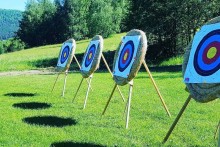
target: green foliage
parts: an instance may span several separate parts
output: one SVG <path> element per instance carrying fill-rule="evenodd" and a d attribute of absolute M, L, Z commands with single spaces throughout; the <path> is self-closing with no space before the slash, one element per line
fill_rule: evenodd
<path fill-rule="evenodd" d="M 91 37 L 97 34 L 99 34 L 105 37 L 107 37 L 111 34 L 115 33 L 120 32 L 120 28 L 123 18 L 124 20 L 125 14 L 126 13 L 123 13 L 126 8 L 125 8 L 123 3 L 120 2 L 122 1 L 116 0 L 118 1 L 106 0 L 93 0 L 90 5 L 89 10 L 88 16 L 87 16 L 89 32 L 89 36 Z"/>
<path fill-rule="evenodd" d="M 17 51 L 21 50 L 25 48 L 25 46 L 24 42 L 21 41 L 21 40 L 14 38 L 13 39 L 3 40 L 5 41 L 0 41 L 0 54 L 11 52 Z"/>
<path fill-rule="evenodd" d="M 19 21 L 21 20 L 22 16 L 22 12 L 17 10 L 10 10 L 0 9 L 0 31 L 1 29 L 0 34 L 0 40 L 5 40 L 9 38 L 11 38 L 15 35 L 14 32 L 16 32 L 18 30 L 19 26 Z"/>
<path fill-rule="evenodd" d="M 53 4 L 50 0 L 43 0 L 39 2 L 34 1 L 36 0 L 30 0 L 32 1 L 28 1 L 26 8 L 26 9 L 23 14 L 23 17 L 20 23 L 20 27 L 17 33 L 17 37 L 19 38 L 29 46 L 36 46 L 43 45 L 47 44 L 54 43 L 53 39 L 54 35 L 53 33 L 54 31 L 54 26 L 50 27 L 51 25 L 51 21 L 55 10 L 55 6 Z"/>
<path fill-rule="evenodd" d="M 23 18 L 20 23 L 20 28 L 17 33 L 17 37 L 23 41 L 30 47 L 56 43 L 63 42 L 69 38 L 73 38 L 76 40 L 84 39 L 98 34 L 102 35 L 106 37 L 113 33 L 120 32 L 121 24 L 122 21 L 125 17 L 126 7 L 122 7 L 127 3 L 122 3 L 121 0 L 112 1 L 108 0 L 103 1 L 97 0 L 90 1 L 86 0 L 71 0 L 65 1 L 64 5 L 60 5 L 59 0 L 55 0 L 53 4 L 50 0 L 44 0 L 38 1 L 34 0 L 30 0 L 27 4 L 26 9 L 23 14 Z M 114 23 L 114 25 L 111 24 Z"/>
<path fill-rule="evenodd" d="M 183 54 L 184 49 L 191 40 L 195 33 L 198 28 L 199 28 L 206 22 L 212 18 L 218 16 L 220 13 L 220 1 L 216 0 L 210 1 L 187 0 L 183 1 L 179 0 L 175 1 L 165 0 L 166 1 L 154 0 L 131 0 L 131 7 L 129 12 L 129 16 L 127 20 L 127 29 L 137 28 L 142 30 L 146 32 L 148 38 L 149 46 L 148 56 L 153 62 L 157 62 L 164 59 L 178 55 Z"/>
<path fill-rule="evenodd" d="M 186 99 L 189 94 L 184 90 L 185 86 L 182 82 L 182 77 L 180 72 L 152 72 L 155 81 L 171 113 L 172 117 L 168 117 L 152 84 L 146 72 L 139 72 L 137 76 L 134 80 L 134 86 L 132 96 L 130 115 L 129 128 L 125 130 L 125 120 L 123 115 L 125 104 L 116 90 L 105 115 L 101 117 L 102 112 L 113 87 L 114 83 L 109 73 L 95 73 L 92 80 L 92 85 L 93 91 L 90 91 L 86 109 L 82 110 L 87 87 L 87 83 L 84 81 L 80 90 L 73 104 L 72 99 L 74 95 L 82 77 L 80 73 L 69 73 L 66 87 L 65 98 L 60 97 L 63 85 L 63 81 L 64 75 L 60 75 L 53 93 L 50 92 L 57 75 L 27 75 L 13 76 L 11 75 L 0 78 L 0 93 L 1 97 L 0 110 L 1 113 L 0 118 L 0 134 L 5 134 L 0 136 L 0 144 L 3 146 L 49 146 L 54 143 L 61 143 L 61 146 L 65 146 L 65 142 L 73 145 L 78 143 L 81 146 L 86 143 L 92 145 L 133 147 L 134 146 L 168 146 L 172 147 L 193 146 L 208 146 L 212 147 L 217 146 L 217 139 L 214 139 L 214 135 L 220 116 L 218 112 L 219 108 L 219 100 L 204 104 L 198 103 L 192 100 L 177 125 L 166 144 L 162 144 L 163 139 Z M 65 126 L 58 118 L 68 118 L 75 121 L 76 124 Z M 51 105 L 49 108 L 41 109 L 33 102 L 45 103 Z M 121 86 L 120 88 L 126 99 L 128 95 L 128 86 Z M 26 103 L 32 106 L 29 110 L 25 105 L 22 107 L 15 107 L 16 105 Z M 52 123 L 45 116 L 55 116 Z M 37 117 L 39 118 L 32 121 L 24 121 L 28 118 Z M 55 127 L 54 124 L 64 125 L 63 127 Z"/>

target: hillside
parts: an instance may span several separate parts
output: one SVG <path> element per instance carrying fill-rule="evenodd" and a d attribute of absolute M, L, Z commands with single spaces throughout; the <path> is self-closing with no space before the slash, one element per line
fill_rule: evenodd
<path fill-rule="evenodd" d="M 12 10 L 0 9 L 0 40 L 4 40 L 10 38 L 14 36 L 14 31 L 15 33 L 18 29 L 19 25 L 19 20 L 21 20 L 22 16 L 22 11 L 16 10 Z"/>
<path fill-rule="evenodd" d="M 0 56 L 0 60 L 1 62 L 0 67 L 0 71 L 17 71 L 30 70 L 42 68 L 53 68 L 56 66 L 57 62 L 58 55 L 62 44 L 53 44 L 55 45 L 50 45 L 37 47 L 23 50 L 10 53 L 2 54 Z M 125 33 L 119 33 L 121 34 L 116 34 L 104 39 L 104 46 L 103 53 L 106 59 L 110 66 L 112 65 L 113 60 L 114 56 L 114 52 L 117 48 L 120 42 L 121 38 L 121 37 L 125 35 Z M 75 52 L 77 59 L 81 62 L 84 52 L 86 49 L 91 39 L 87 39 L 89 40 L 85 40 L 77 41 L 76 44 L 76 52 Z M 161 63 L 160 65 L 164 66 L 171 65 L 178 65 L 182 64 L 182 56 L 179 57 L 171 58 L 168 60 Z M 70 70 L 78 70 L 78 66 L 74 60 L 71 65 Z M 154 65 L 149 60 L 149 56 L 147 53 L 146 58 L 146 60 L 149 66 L 150 65 Z M 100 69 L 106 69 L 104 63 L 100 63 Z"/>

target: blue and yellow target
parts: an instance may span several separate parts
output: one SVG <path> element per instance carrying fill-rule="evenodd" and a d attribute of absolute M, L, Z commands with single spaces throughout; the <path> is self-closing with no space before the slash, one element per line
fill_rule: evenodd
<path fill-rule="evenodd" d="M 96 47 L 94 43 L 93 45 L 91 45 L 87 53 L 85 60 L 85 67 L 89 67 L 87 66 L 91 65 L 92 62 L 94 58 L 96 51 Z"/>
<path fill-rule="evenodd" d="M 134 45 L 133 41 L 129 40 L 131 41 L 126 42 L 126 43 L 121 51 L 121 53 L 119 55 L 119 59 L 117 65 L 118 63 L 118 68 L 120 72 L 122 72 L 130 65 L 133 58 L 134 52 Z"/>
<path fill-rule="evenodd" d="M 70 53 L 70 49 L 69 46 L 65 46 L 63 50 L 62 51 L 60 59 L 60 63 L 62 64 L 66 62 L 68 58 Z"/>

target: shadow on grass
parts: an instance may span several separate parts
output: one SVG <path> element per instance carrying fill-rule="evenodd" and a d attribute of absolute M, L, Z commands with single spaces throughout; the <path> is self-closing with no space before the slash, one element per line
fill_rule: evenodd
<path fill-rule="evenodd" d="M 4 96 L 17 97 L 32 97 L 37 95 L 33 93 L 7 93 L 5 94 L 4 95 Z"/>
<path fill-rule="evenodd" d="M 77 124 L 76 120 L 74 120 L 70 118 L 63 118 L 55 116 L 36 116 L 34 117 L 28 117 L 23 119 L 23 123 L 24 122 L 28 124 L 36 125 L 40 125 L 54 127 L 61 127 L 75 125 Z"/>
<path fill-rule="evenodd" d="M 77 143 L 69 141 L 65 141 L 67 142 L 56 142 L 51 144 L 50 146 L 53 147 L 104 147 L 104 146 L 92 144 L 90 143 Z"/>
<path fill-rule="evenodd" d="M 181 74 L 177 74 L 175 75 L 153 75 L 151 76 L 155 79 L 164 79 L 171 78 L 172 79 L 176 78 L 180 78 L 183 76 Z M 146 73 L 146 76 L 138 76 L 134 78 L 136 79 L 146 79 L 150 78 Z"/>
<path fill-rule="evenodd" d="M 24 103 L 26 102 L 22 103 L 17 103 L 13 104 L 13 107 L 24 109 L 46 109 L 51 107 L 51 104 L 44 103 L 34 102 Z"/>
<path fill-rule="evenodd" d="M 149 67 L 149 70 L 152 72 L 181 72 L 182 70 L 182 65 L 172 65 L 170 66 L 163 66 L 153 67 Z M 143 65 L 141 68 L 141 71 L 146 71 Z"/>

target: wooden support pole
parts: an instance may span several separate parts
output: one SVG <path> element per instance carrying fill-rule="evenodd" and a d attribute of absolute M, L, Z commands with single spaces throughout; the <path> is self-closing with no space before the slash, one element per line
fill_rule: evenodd
<path fill-rule="evenodd" d="M 68 72 L 69 71 L 65 71 L 64 86 L 63 84 L 62 98 L 63 96 L 64 98 L 64 95 L 66 87 L 66 83 Z"/>
<path fill-rule="evenodd" d="M 129 88 L 129 95 L 127 105 L 127 109 L 126 122 L 126 130 L 128 128 L 129 120 L 130 109 L 131 101 L 132 93 L 133 83 L 133 79 L 132 81 Z"/>
<path fill-rule="evenodd" d="M 89 83 L 86 95 L 84 103 L 84 105 L 83 109 L 85 109 L 87 101 L 90 88 L 91 81 L 92 79 L 92 74 L 89 78 Z"/>
<path fill-rule="evenodd" d="M 80 70 L 81 68 L 81 67 L 75 55 L 75 53 L 73 56 L 79 68 Z"/>
<path fill-rule="evenodd" d="M 59 72 L 55 81 L 52 89 L 51 91 L 52 93 L 54 89 L 57 81 L 60 74 Z"/>
<path fill-rule="evenodd" d="M 107 108 L 112 97 L 115 90 L 117 86 L 117 84 L 115 84 L 110 96 L 107 102 L 103 112 L 102 115 L 104 115 Z"/>
<path fill-rule="evenodd" d="M 75 60 L 76 61 L 79 68 L 80 70 L 81 68 L 81 67 L 75 55 L 75 53 L 73 56 Z M 87 78 L 86 80 L 89 86 L 89 82 Z M 90 84 L 90 88 L 93 92 L 93 90 Z"/>
<path fill-rule="evenodd" d="M 216 129 L 214 137 L 215 140 L 217 138 L 218 130 L 220 132 L 219 130 L 220 126 L 220 120 L 219 122 Z"/>
<path fill-rule="evenodd" d="M 164 144 L 168 139 L 172 132 L 179 120 L 185 110 L 191 99 L 192 98 L 190 94 L 187 99 L 179 113 L 171 126 L 163 141 Z"/>
<path fill-rule="evenodd" d="M 151 80 L 154 86 L 161 101 L 169 117 L 171 117 L 171 115 L 166 105 L 164 99 L 163 101 L 162 95 L 161 95 L 157 86 L 152 76 L 152 74 L 151 74 L 149 69 L 145 61 L 144 59 L 143 64 L 147 72 L 148 73 Z"/>
<path fill-rule="evenodd" d="M 75 94 L 74 99 L 73 97 L 72 102 L 74 101 L 79 90 L 82 84 L 84 78 L 82 77 L 81 81 Z"/>
<path fill-rule="evenodd" d="M 102 52 L 101 56 L 108 70 L 112 77 L 113 77 L 113 75 L 111 71 L 105 58 Z M 119 87 L 118 86 L 117 84 L 117 88 L 123 101 L 125 101 L 124 97 Z"/>

